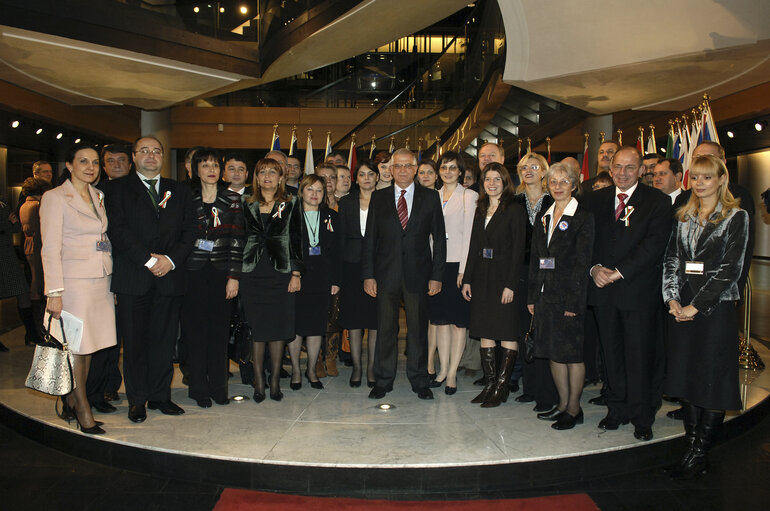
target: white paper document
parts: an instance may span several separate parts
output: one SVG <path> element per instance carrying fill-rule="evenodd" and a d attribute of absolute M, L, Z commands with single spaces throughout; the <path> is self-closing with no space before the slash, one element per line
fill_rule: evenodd
<path fill-rule="evenodd" d="M 80 347 L 83 331 L 83 320 L 66 311 L 62 311 L 61 316 L 64 326 L 64 331 L 69 349 L 76 353 L 80 351 Z M 52 318 L 50 334 L 55 338 L 61 342 L 64 338 L 62 335 L 60 322 Z M 50 313 L 46 311 L 43 322 L 43 327 L 47 329 L 50 316 Z"/>

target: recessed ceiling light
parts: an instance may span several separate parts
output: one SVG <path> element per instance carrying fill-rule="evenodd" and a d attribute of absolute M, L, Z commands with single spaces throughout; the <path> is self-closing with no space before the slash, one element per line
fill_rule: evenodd
<path fill-rule="evenodd" d="M 39 135 L 42 134 L 43 130 L 42 128 L 38 128 L 35 133 L 37 134 L 35 135 Z"/>
<path fill-rule="evenodd" d="M 55 138 L 58 140 L 59 140 L 63 137 L 63 133 L 61 132 L 59 132 L 56 136 Z"/>
<path fill-rule="evenodd" d="M 193 9 L 194 13 L 199 13 L 200 9 L 198 6 L 195 6 Z"/>
<path fill-rule="evenodd" d="M 248 8 L 245 6 L 241 6 L 240 8 L 240 12 L 245 15 L 246 14 L 248 13 Z"/>
<path fill-rule="evenodd" d="M 15 121 L 12 121 L 11 126 L 13 128 L 17 128 L 20 124 L 21 123 L 17 120 L 13 120 Z"/>
<path fill-rule="evenodd" d="M 224 13 L 225 12 L 225 8 L 224 7 L 220 7 L 219 10 L 220 13 Z"/>
<path fill-rule="evenodd" d="M 755 130 L 759 132 L 763 130 L 763 126 L 764 127 L 762 122 L 756 122 L 754 126 Z"/>
<path fill-rule="evenodd" d="M 74 142 L 75 144 L 79 144 L 81 141 L 81 139 L 80 138 L 76 138 Z"/>
<path fill-rule="evenodd" d="M 733 139 L 735 135 L 733 131 L 728 130 L 726 133 L 728 137 L 729 138 Z"/>

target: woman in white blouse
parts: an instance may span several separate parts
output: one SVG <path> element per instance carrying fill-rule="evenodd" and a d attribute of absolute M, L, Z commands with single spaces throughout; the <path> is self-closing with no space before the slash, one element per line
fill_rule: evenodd
<path fill-rule="evenodd" d="M 430 386 L 437 387 L 446 380 L 445 393 L 449 395 L 455 394 L 457 387 L 456 374 L 464 349 L 470 312 L 469 303 L 461 296 L 462 279 L 466 264 L 478 193 L 463 187 L 460 181 L 465 172 L 464 162 L 456 152 L 446 152 L 439 161 L 439 172 L 443 185 L 438 192 L 441 200 L 447 237 L 447 253 L 442 292 L 428 299 L 430 323 L 436 327 L 436 339 L 440 363 L 440 371 Z"/>

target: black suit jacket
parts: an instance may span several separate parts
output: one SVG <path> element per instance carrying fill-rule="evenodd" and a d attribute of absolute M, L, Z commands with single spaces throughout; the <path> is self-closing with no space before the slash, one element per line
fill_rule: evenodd
<path fill-rule="evenodd" d="M 528 284 L 528 304 L 534 304 L 541 293 L 543 300 L 549 303 L 564 304 L 564 310 L 580 314 L 584 313 L 586 306 L 589 272 L 594 240 L 594 222 L 592 214 L 581 205 L 572 216 L 562 215 L 552 235 L 550 244 L 547 243 L 547 231 L 550 227 L 551 220 L 550 215 L 543 217 L 544 210 L 540 212 L 533 228 Z M 555 258 L 555 269 L 540 269 L 539 260 L 542 258 Z"/>
<path fill-rule="evenodd" d="M 319 208 L 320 218 L 318 229 L 318 243 L 321 253 L 313 256 L 309 255 L 310 245 L 310 233 L 303 215 L 302 224 L 302 256 L 305 268 L 305 272 L 302 278 L 302 292 L 320 292 L 328 295 L 331 285 L 340 285 L 339 219 L 337 212 L 323 205 Z"/>
<path fill-rule="evenodd" d="M 111 287 L 113 292 L 131 295 L 144 295 L 154 286 L 162 296 L 180 296 L 186 291 L 186 278 L 185 263 L 193 247 L 196 235 L 196 214 L 189 185 L 161 177 L 159 187 L 161 200 L 168 192 L 172 193 L 164 207 L 155 208 L 146 187 L 134 171 L 127 176 L 105 183 L 105 204 L 109 221 L 108 234 L 113 246 L 113 274 Z M 151 253 L 164 254 L 171 258 L 176 268 L 161 278 L 153 276 L 144 265 L 151 258 Z"/>
<path fill-rule="evenodd" d="M 364 238 L 361 233 L 359 192 L 352 192 L 339 200 L 338 214 L 339 218 L 338 224 L 339 226 L 338 231 L 340 238 L 340 245 L 341 257 L 344 262 L 357 263 L 361 261 L 362 246 Z"/>
<path fill-rule="evenodd" d="M 595 239 L 591 267 L 598 264 L 611 269 L 618 269 L 623 276 L 621 280 L 599 289 L 592 280 L 589 284 L 588 303 L 595 306 L 614 305 L 623 310 L 640 310 L 659 306 L 661 298 L 660 292 L 663 256 L 671 230 L 671 202 L 669 196 L 640 182 L 627 204 L 635 209 L 628 220 L 628 227 L 621 220 L 615 221 L 615 185 L 592 192 L 586 200 L 586 204 L 595 217 Z"/>
<path fill-rule="evenodd" d="M 366 235 L 363 241 L 362 252 L 362 279 L 376 279 L 378 290 L 393 291 L 399 290 L 403 279 L 409 292 L 422 293 L 427 291 L 428 280 L 442 281 L 446 255 L 446 238 L 444 221 L 438 193 L 415 184 L 413 204 L 406 229 L 402 229 L 397 212 L 393 185 L 372 193 L 367 220 Z M 433 242 L 433 252 L 431 253 L 430 240 L 432 235 Z"/>

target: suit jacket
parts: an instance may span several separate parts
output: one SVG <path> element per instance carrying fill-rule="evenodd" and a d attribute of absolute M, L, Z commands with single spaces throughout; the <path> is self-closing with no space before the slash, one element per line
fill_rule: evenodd
<path fill-rule="evenodd" d="M 97 251 L 97 242 L 101 241 L 108 230 L 107 214 L 104 206 L 105 200 L 102 192 L 89 185 L 89 190 L 96 212 L 91 209 L 80 196 L 71 181 L 67 180 L 60 186 L 45 193 L 41 200 L 40 212 L 42 245 L 41 256 L 44 270 L 45 292 L 64 288 L 64 278 L 100 278 L 111 274 L 113 270 L 113 261 L 109 252 Z"/>
<path fill-rule="evenodd" d="M 427 292 L 428 280 L 442 281 L 446 256 L 446 238 L 444 222 L 439 196 L 436 192 L 415 184 L 412 209 L 406 229 L 402 229 L 397 212 L 393 185 L 376 191 L 372 194 L 367 220 L 366 233 L 362 248 L 362 279 L 376 279 L 378 290 L 393 291 L 399 290 L 403 281 L 410 292 L 419 293 Z M 433 249 L 432 254 L 430 245 L 431 235 L 433 240 Z"/>
<path fill-rule="evenodd" d="M 339 223 L 338 213 L 323 205 L 319 209 L 318 245 L 321 251 L 319 256 L 309 256 L 310 245 L 309 240 L 310 234 L 303 216 L 302 223 L 302 258 L 307 272 L 302 279 L 302 291 L 329 293 L 330 285 L 340 285 L 340 269 L 339 233 L 338 229 Z"/>
<path fill-rule="evenodd" d="M 736 301 L 740 298 L 738 284 L 741 275 L 748 238 L 749 228 L 748 213 L 742 209 L 736 208 L 731 210 L 727 217 L 717 225 L 707 221 L 696 241 L 692 231 L 698 228 L 695 219 L 677 223 L 671 235 L 665 255 L 663 279 L 663 297 L 665 304 L 672 300 L 681 301 L 682 292 L 685 286 L 691 287 L 688 291 L 694 295 L 691 302 L 698 311 L 708 316 L 718 304 L 724 301 Z M 685 273 L 686 261 L 697 261 L 705 263 L 703 275 Z M 722 209 L 720 203 L 710 219 L 715 219 Z"/>
<path fill-rule="evenodd" d="M 105 183 L 107 213 L 110 220 L 108 233 L 112 242 L 115 268 L 112 283 L 112 292 L 138 296 L 148 293 L 154 286 L 163 296 L 180 296 L 186 291 L 186 261 L 193 247 L 196 236 L 196 215 L 190 188 L 187 184 L 160 177 L 159 196 L 162 200 L 170 191 L 170 195 L 164 207 L 156 209 L 146 187 L 134 171 L 127 176 Z M 152 253 L 167 255 L 174 263 L 175 269 L 162 277 L 155 277 L 145 266 Z"/>
<path fill-rule="evenodd" d="M 657 286 L 662 272 L 661 263 L 671 229 L 671 202 L 668 196 L 656 189 L 640 183 L 626 205 L 634 209 L 628 220 L 628 226 L 621 220 L 615 221 L 615 185 L 592 192 L 586 199 L 586 204 L 595 217 L 595 239 L 591 267 L 598 265 L 619 270 L 623 278 L 603 288 L 598 288 L 592 280 L 589 284 L 588 303 L 595 306 L 614 304 L 622 310 L 640 310 L 659 306 L 660 292 Z"/>
<path fill-rule="evenodd" d="M 338 217 L 338 232 L 339 236 L 341 257 L 343 262 L 359 263 L 361 260 L 362 247 L 364 238 L 361 234 L 359 193 L 352 191 L 351 193 L 343 197 L 339 200 Z"/>
<path fill-rule="evenodd" d="M 589 272 L 594 240 L 594 223 L 592 214 L 580 205 L 573 216 L 563 215 L 558 222 L 562 226 L 566 225 L 566 229 L 554 228 L 550 243 L 547 242 L 547 233 L 552 221 L 550 215 L 544 216 L 545 210 L 541 211 L 533 227 L 532 241 L 529 268 L 527 304 L 534 304 L 539 296 L 545 302 L 564 305 L 564 310 L 580 314 L 584 313 L 586 306 Z M 555 258 L 555 269 L 540 269 L 539 260 L 543 258 Z"/>
<path fill-rule="evenodd" d="M 288 273 L 292 271 L 304 272 L 302 249 L 302 218 L 299 198 L 292 196 L 287 202 L 276 201 L 270 213 L 271 217 L 270 221 L 267 225 L 263 224 L 258 202 L 249 203 L 244 201 L 244 211 L 246 232 L 247 238 L 243 253 L 243 273 L 253 271 L 262 257 L 268 257 L 276 271 L 283 273 Z"/>
<path fill-rule="evenodd" d="M 499 302 L 504 288 L 517 291 L 521 272 L 524 262 L 524 249 L 526 233 L 525 226 L 528 222 L 526 213 L 523 207 L 512 198 L 502 207 L 498 207 L 485 228 L 484 224 L 486 220 L 484 214 L 476 214 L 474 220 L 465 272 L 462 281 L 471 285 L 474 300 Z M 483 257 L 483 249 L 492 249 L 492 259 Z"/>

